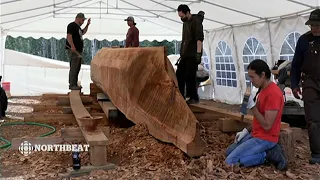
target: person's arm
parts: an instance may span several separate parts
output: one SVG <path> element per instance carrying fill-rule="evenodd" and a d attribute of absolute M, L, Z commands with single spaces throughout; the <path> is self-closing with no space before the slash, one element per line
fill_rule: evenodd
<path fill-rule="evenodd" d="M 136 30 L 133 37 L 133 47 L 139 47 L 139 31 L 137 28 Z"/>
<path fill-rule="evenodd" d="M 283 97 L 275 94 L 269 94 L 267 98 L 265 108 L 265 115 L 263 116 L 255 106 L 251 109 L 253 113 L 254 116 L 262 127 L 263 129 L 267 131 L 271 129 L 274 123 L 278 113 L 283 106 L 281 106 L 283 103 Z"/>
<path fill-rule="evenodd" d="M 202 53 L 203 41 L 204 39 L 203 26 L 200 20 L 196 20 L 195 29 L 195 34 L 197 42 L 197 53 Z"/>
<path fill-rule="evenodd" d="M 299 39 L 296 46 L 295 53 L 293 58 L 291 70 L 290 74 L 291 78 L 291 89 L 293 90 L 299 87 L 299 83 L 301 78 L 301 66 L 303 62 L 304 58 L 304 53 L 302 49 L 303 44 L 302 43 L 303 40 L 300 37 Z"/>
<path fill-rule="evenodd" d="M 89 18 L 87 22 L 87 24 L 83 30 L 81 31 L 83 31 L 83 35 L 86 34 L 87 30 L 88 32 L 88 28 L 91 22 L 91 18 Z"/>

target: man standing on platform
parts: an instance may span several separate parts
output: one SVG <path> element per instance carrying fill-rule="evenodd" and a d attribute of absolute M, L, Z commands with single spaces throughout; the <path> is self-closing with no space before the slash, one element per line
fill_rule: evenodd
<path fill-rule="evenodd" d="M 311 12 L 309 19 L 305 24 L 309 26 L 311 30 L 301 36 L 298 41 L 297 44 L 292 64 L 291 73 L 291 87 L 293 94 L 297 99 L 301 99 L 300 95 L 302 95 L 304 103 L 305 118 L 307 122 L 308 131 L 311 154 L 310 164 L 320 164 L 320 115 L 319 111 L 320 103 L 320 39 L 320 9 L 317 9 Z M 302 80 L 301 84 L 302 86 L 302 94 L 299 85 L 301 78 Z"/>
<path fill-rule="evenodd" d="M 127 25 L 130 27 L 127 32 L 126 37 L 126 47 L 139 47 L 139 31 L 137 27 L 136 28 L 136 24 L 133 17 L 131 16 L 124 20 L 127 21 Z"/>
<path fill-rule="evenodd" d="M 70 23 L 67 27 L 67 31 L 66 48 L 68 52 L 70 59 L 69 83 L 69 89 L 72 90 L 80 90 L 82 86 L 78 86 L 78 75 L 80 71 L 81 67 L 81 64 L 83 60 L 82 58 L 83 46 L 83 40 L 82 36 L 86 33 L 91 22 L 90 18 L 88 19 L 87 24 L 84 29 L 81 29 L 81 25 L 83 24 L 86 19 L 83 13 L 78 13 L 75 19 L 75 21 Z"/>
<path fill-rule="evenodd" d="M 185 85 L 190 98 L 186 103 L 191 104 L 199 103 L 199 97 L 197 92 L 196 79 L 196 73 L 198 69 L 198 64 L 202 63 L 201 62 L 202 52 L 202 43 L 204 39 L 203 29 L 202 22 L 203 19 L 199 18 L 199 15 L 192 15 L 188 6 L 183 4 L 178 7 L 177 11 L 180 18 L 183 23 L 183 27 L 182 38 L 180 53 L 180 62 L 178 62 L 176 74 L 178 82 L 179 89 L 183 97 L 185 97 Z"/>

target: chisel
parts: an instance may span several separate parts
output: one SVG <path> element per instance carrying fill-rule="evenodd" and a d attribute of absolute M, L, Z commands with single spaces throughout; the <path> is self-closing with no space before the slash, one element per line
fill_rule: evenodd
<path fill-rule="evenodd" d="M 244 117 L 244 115 L 247 115 L 247 107 L 249 99 L 251 92 L 251 87 L 247 87 L 246 90 L 245 94 L 244 95 L 241 107 L 240 106 L 241 121 L 243 121 Z"/>

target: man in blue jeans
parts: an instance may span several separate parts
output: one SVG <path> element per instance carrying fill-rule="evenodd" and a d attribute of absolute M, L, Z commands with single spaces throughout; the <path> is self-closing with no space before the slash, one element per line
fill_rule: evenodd
<path fill-rule="evenodd" d="M 284 104 L 284 100 L 282 92 L 278 86 L 270 80 L 271 72 L 267 64 L 262 60 L 253 60 L 248 67 L 248 74 L 253 85 L 259 89 L 257 94 L 251 93 L 249 99 L 247 108 L 251 110 L 254 116 L 252 124 L 252 128 L 244 129 L 236 134 L 235 143 L 228 147 L 226 154 L 227 155 L 226 162 L 229 165 L 237 165 L 247 167 L 255 166 L 264 164 L 266 160 L 276 165 L 277 169 L 282 170 L 286 170 L 286 161 L 281 148 L 278 143 L 280 132 L 281 118 Z"/>

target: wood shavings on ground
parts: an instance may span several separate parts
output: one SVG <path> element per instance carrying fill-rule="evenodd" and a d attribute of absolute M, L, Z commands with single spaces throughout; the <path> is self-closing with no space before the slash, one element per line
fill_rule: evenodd
<path fill-rule="evenodd" d="M 289 179 L 320 179 L 320 165 L 311 165 L 308 163 L 309 157 L 309 148 L 307 131 L 303 129 L 303 142 L 296 142 L 295 149 L 296 154 L 295 161 L 289 164 L 289 170 L 286 172 L 277 171 L 273 166 L 262 166 L 250 168 L 233 168 L 229 167 L 224 163 L 225 157 L 224 153 L 226 149 L 234 140 L 235 133 L 223 133 L 218 130 L 218 122 L 219 116 L 212 114 L 200 113 L 196 114 L 201 126 L 201 137 L 206 141 L 207 145 L 203 156 L 199 158 L 189 158 L 183 152 L 173 145 L 161 142 L 149 135 L 147 128 L 142 125 L 136 125 L 129 128 L 110 127 L 110 144 L 107 149 L 107 153 L 109 162 L 116 164 L 116 168 L 111 170 L 96 170 L 87 175 L 74 178 L 79 180 L 88 179 L 114 180 L 112 179 L 168 179 L 197 180 L 226 179 L 243 180 L 270 179 L 278 180 Z M 58 177 L 58 173 L 65 173 L 68 168 L 72 167 L 72 158 L 70 152 L 38 152 L 26 157 L 18 151 L 8 150 L 10 151 L 2 151 L 1 164 L 3 177 L 9 177 L 22 176 L 26 179 L 44 179 L 48 180 L 53 179 L 64 179 Z M 35 137 L 48 130 L 42 127 L 21 127 L 6 127 L 1 129 L 3 136 L 9 139 L 22 136 Z M 210 105 L 215 106 L 221 105 L 231 111 L 237 112 L 240 106 L 222 104 L 217 102 L 207 101 Z M 90 157 L 88 151 L 81 154 L 81 163 L 83 167 L 90 164 Z M 63 122 L 54 125 L 58 131 L 63 127 Z M 57 136 L 58 132 L 51 136 Z"/>

